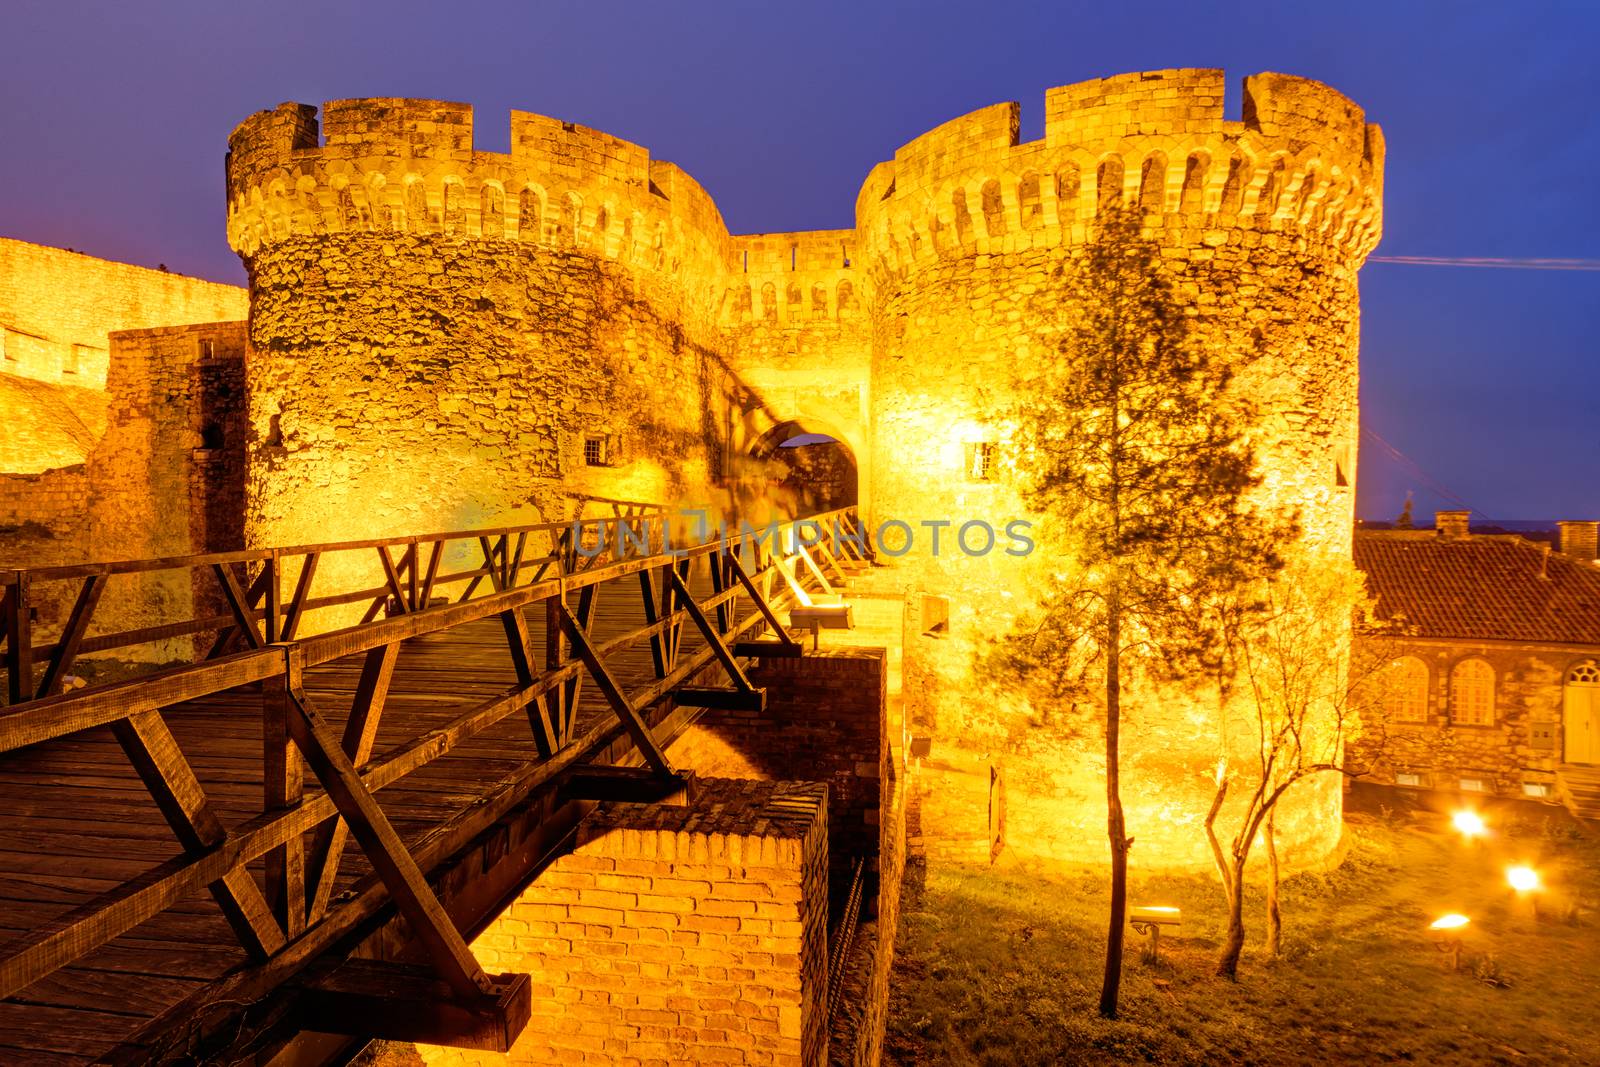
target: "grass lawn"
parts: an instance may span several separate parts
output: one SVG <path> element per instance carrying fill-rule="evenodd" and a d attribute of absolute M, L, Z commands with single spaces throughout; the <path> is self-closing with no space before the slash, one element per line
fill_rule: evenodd
<path fill-rule="evenodd" d="M 1353 797 L 1347 819 L 1348 855 L 1332 873 L 1299 875 L 1284 882 L 1284 957 L 1274 962 L 1260 955 L 1265 910 L 1257 888 L 1247 902 L 1248 941 L 1236 984 L 1212 975 L 1225 927 L 1219 884 L 1206 876 L 1139 878 L 1136 846 L 1130 903 L 1181 905 L 1183 928 L 1162 938 L 1159 964 L 1142 963 L 1139 936 L 1128 932 L 1120 1019 L 1104 1021 L 1095 1012 L 1103 958 L 1107 886 L 1101 871 L 1045 875 L 1004 860 L 993 867 L 909 873 L 893 972 L 886 1064 L 1255 1063 L 1600 1064 L 1600 837 L 1556 809 L 1513 801 L 1484 807 L 1493 835 L 1475 846 L 1465 845 L 1448 823 L 1449 800 L 1368 788 Z M 1452 910 L 1471 916 L 1459 973 L 1452 973 L 1424 930 L 1433 919 Z M 1534 865 L 1547 881 L 1538 921 L 1506 885 L 1505 867 L 1516 862 Z"/>

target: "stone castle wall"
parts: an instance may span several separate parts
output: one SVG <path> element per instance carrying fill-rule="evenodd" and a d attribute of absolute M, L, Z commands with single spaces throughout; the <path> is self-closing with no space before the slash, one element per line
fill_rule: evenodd
<path fill-rule="evenodd" d="M 245 289 L 0 237 L 0 373 L 101 390 L 106 383 L 110 332 L 190 323 L 245 319 L 248 309 Z"/>
<path fill-rule="evenodd" d="M 117 462 L 102 440 L 119 413 L 108 390 L 108 376 L 145 373 L 145 368 L 116 368 L 112 332 L 246 317 L 248 296 L 244 289 L 0 237 L 0 410 L 5 411 L 6 427 L 0 438 L 0 567 L 47 566 L 134 552 L 134 544 L 94 538 L 90 513 L 92 469 L 96 463 Z M 161 471 L 145 470 L 124 490 L 151 502 L 182 487 L 151 482 Z M 41 624 L 48 627 L 59 612 L 49 603 L 41 611 Z"/>
<path fill-rule="evenodd" d="M 104 560 L 153 558 L 243 548 L 244 462 L 246 331 L 243 321 L 113 332 L 109 337 L 109 372 L 101 402 L 106 423 L 81 463 L 35 475 L 0 475 L 0 566 L 33 567 Z M 92 624 L 92 634 L 181 621 L 222 605 L 208 572 L 157 571 L 113 576 L 103 592 Z M 35 640 L 52 641 L 78 593 L 78 580 L 35 582 L 30 596 L 37 610 Z M 157 661 L 190 658 L 190 638 L 117 653 Z"/>

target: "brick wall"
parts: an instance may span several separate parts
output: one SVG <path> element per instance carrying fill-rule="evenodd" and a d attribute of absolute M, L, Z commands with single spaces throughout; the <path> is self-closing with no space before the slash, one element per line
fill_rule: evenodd
<path fill-rule="evenodd" d="M 576 849 L 553 864 L 473 942 L 473 951 L 490 972 L 529 972 L 533 983 L 533 1020 L 507 1055 L 417 1046 L 426 1063 L 623 1063 L 667 1066 L 689 1063 L 812 1065 L 826 1062 L 826 874 L 828 845 L 823 823 L 828 791 L 821 784 L 694 779 L 682 805 L 603 805 L 583 820 Z"/>
<path fill-rule="evenodd" d="M 753 684 L 767 688 L 767 708 L 763 713 L 710 709 L 672 745 L 669 753 L 675 764 L 702 774 L 759 779 L 792 779 L 827 783 L 829 790 L 829 848 L 835 883 L 848 879 L 856 858 L 866 856 L 875 887 L 879 848 L 879 825 L 890 771 L 885 708 L 887 679 L 885 650 L 873 648 L 845 648 L 808 652 L 801 658 L 765 658 L 747 672 Z"/>

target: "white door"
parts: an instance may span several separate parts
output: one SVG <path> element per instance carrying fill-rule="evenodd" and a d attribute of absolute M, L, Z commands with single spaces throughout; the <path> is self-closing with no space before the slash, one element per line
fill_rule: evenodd
<path fill-rule="evenodd" d="M 1566 678 L 1563 694 L 1564 760 L 1570 763 L 1600 764 L 1600 666 L 1593 661 L 1586 661 L 1573 667 Z"/>

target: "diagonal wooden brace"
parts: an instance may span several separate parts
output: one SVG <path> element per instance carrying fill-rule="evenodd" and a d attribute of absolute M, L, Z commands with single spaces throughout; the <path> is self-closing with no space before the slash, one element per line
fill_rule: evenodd
<path fill-rule="evenodd" d="M 385 814 L 363 782 L 330 726 L 313 708 L 304 689 L 295 648 L 285 648 L 289 661 L 290 733 L 367 856 L 408 925 L 422 943 L 439 974 L 461 998 L 493 995 L 495 986 L 482 969 Z"/>
<path fill-rule="evenodd" d="M 635 707 L 631 703 L 599 657 L 585 630 L 564 602 L 559 608 L 561 621 L 581 659 L 587 667 L 597 686 L 620 719 L 646 761 L 657 774 L 664 777 L 674 774 L 672 767 Z"/>
<path fill-rule="evenodd" d="M 686 610 L 739 693 L 754 694 L 755 689 L 723 640 L 722 636 L 711 623 L 676 570 L 669 572 L 669 579 L 676 594 L 678 607 Z"/>
<path fill-rule="evenodd" d="M 768 625 L 773 630 L 779 645 L 786 650 L 793 650 L 796 655 L 802 646 L 788 632 L 766 599 L 759 591 L 736 555 L 729 554 L 728 558 L 735 576 L 739 581 Z"/>
<path fill-rule="evenodd" d="M 145 708 L 112 725 L 112 731 L 184 849 L 191 854 L 205 852 L 224 843 L 227 832 L 212 810 L 203 788 L 158 711 Z M 284 934 L 250 872 L 243 865 L 235 866 L 209 888 L 242 945 L 253 959 L 260 961 L 277 952 L 285 942 Z"/>

